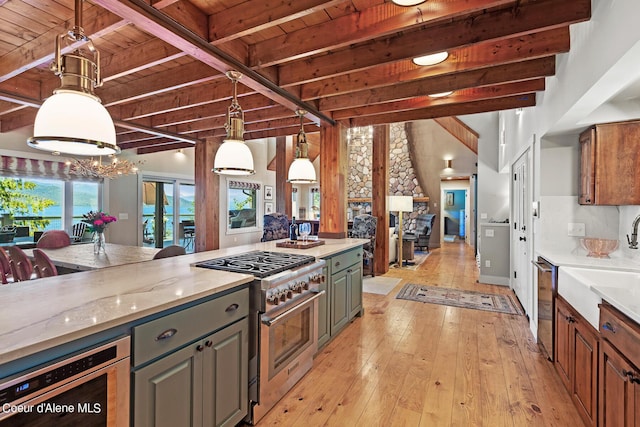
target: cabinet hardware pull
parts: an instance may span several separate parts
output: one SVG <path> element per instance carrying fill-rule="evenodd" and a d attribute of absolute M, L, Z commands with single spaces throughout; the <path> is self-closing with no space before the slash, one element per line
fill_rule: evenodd
<path fill-rule="evenodd" d="M 519 240 L 522 241 L 526 241 L 526 237 L 519 237 Z"/>
<path fill-rule="evenodd" d="M 173 328 L 166 330 L 160 334 L 154 339 L 157 341 L 159 341 L 171 338 L 173 336 L 177 333 L 177 329 Z"/>
<path fill-rule="evenodd" d="M 636 377 L 633 371 L 630 371 L 622 370 L 622 374 L 627 377 L 631 383 L 635 383 L 640 384 L 640 379 Z"/>
<path fill-rule="evenodd" d="M 575 319 L 571 316 L 566 316 L 565 318 L 567 322 L 571 323 L 575 323 Z"/>
<path fill-rule="evenodd" d="M 615 328 L 609 322 L 605 322 L 602 326 L 602 329 L 605 330 L 610 331 L 610 332 L 615 334 L 616 332 Z"/>
<path fill-rule="evenodd" d="M 237 310 L 239 307 L 240 306 L 236 303 L 234 303 L 230 305 L 225 309 L 225 312 L 231 312 Z"/>
<path fill-rule="evenodd" d="M 196 349 L 198 352 L 202 352 L 204 349 L 203 345 L 199 344 L 200 345 L 197 345 Z"/>
<path fill-rule="evenodd" d="M 361 253 L 357 253 L 357 256 L 360 257 L 363 255 Z"/>
<path fill-rule="evenodd" d="M 340 266 L 340 262 L 336 262 L 335 265 L 336 267 Z"/>
<path fill-rule="evenodd" d="M 205 346 L 208 347 L 212 347 L 213 343 L 211 340 L 207 340 L 205 343 Z"/>

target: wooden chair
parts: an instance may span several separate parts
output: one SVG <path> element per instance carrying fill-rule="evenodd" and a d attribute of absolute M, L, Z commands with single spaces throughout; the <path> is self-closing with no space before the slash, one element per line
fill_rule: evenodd
<path fill-rule="evenodd" d="M 37 248 L 33 249 L 34 261 L 34 269 L 37 277 L 41 278 L 54 276 L 58 275 L 57 269 L 49 257 L 40 249 Z"/>
<path fill-rule="evenodd" d="M 70 237 L 73 242 L 79 242 L 83 241 L 84 235 L 87 229 L 88 225 L 87 223 L 81 222 L 80 223 L 76 223 L 72 225 L 72 230 L 71 235 Z"/>
<path fill-rule="evenodd" d="M 71 245 L 71 240 L 69 235 L 66 231 L 62 230 L 49 230 L 45 231 L 36 244 L 36 248 L 52 249 L 65 247 Z"/>
<path fill-rule="evenodd" d="M 177 245 L 171 245 L 162 249 L 154 255 L 153 259 L 158 259 L 176 256 L 185 255 L 186 251 L 184 247 Z"/>
<path fill-rule="evenodd" d="M 9 246 L 7 249 L 9 253 L 11 270 L 14 281 L 26 281 L 35 277 L 33 274 L 33 266 L 29 258 L 24 251 L 17 246 Z"/>
<path fill-rule="evenodd" d="M 14 281 L 11 270 L 10 263 L 10 259 L 8 253 L 4 249 L 0 247 L 0 279 L 2 284 L 6 284 L 10 283 Z"/>

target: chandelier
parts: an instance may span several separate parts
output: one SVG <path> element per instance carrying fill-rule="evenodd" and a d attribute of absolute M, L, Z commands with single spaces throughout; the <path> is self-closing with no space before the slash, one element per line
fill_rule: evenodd
<path fill-rule="evenodd" d="M 123 175 L 136 174 L 142 162 L 131 162 L 127 160 L 118 159 L 115 155 L 108 155 L 109 161 L 103 163 L 102 156 L 97 158 L 79 159 L 74 158 L 69 159 L 65 162 L 70 168 L 70 173 L 80 176 L 91 178 L 108 179 L 113 179 Z"/>
<path fill-rule="evenodd" d="M 357 127 L 349 128 L 347 134 L 347 140 L 348 144 L 353 145 L 366 145 L 370 144 L 373 138 L 373 126 L 365 126 L 363 127 Z"/>

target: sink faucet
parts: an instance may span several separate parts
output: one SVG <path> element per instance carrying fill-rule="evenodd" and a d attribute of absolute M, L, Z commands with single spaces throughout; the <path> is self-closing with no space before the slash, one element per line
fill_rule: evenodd
<path fill-rule="evenodd" d="M 632 233 L 631 238 L 628 234 L 627 236 L 627 240 L 629 245 L 629 248 L 634 249 L 638 249 L 638 226 L 640 222 L 640 215 L 638 215 L 634 220 L 632 224 Z"/>

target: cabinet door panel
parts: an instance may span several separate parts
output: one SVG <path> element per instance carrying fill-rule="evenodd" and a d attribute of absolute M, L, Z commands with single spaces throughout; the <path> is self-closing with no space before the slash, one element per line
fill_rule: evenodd
<path fill-rule="evenodd" d="M 571 347 L 572 325 L 569 320 L 571 319 L 571 313 L 563 300 L 558 299 L 556 302 L 556 324 L 555 367 L 567 389 L 571 389 L 570 383 L 571 351 Z"/>
<path fill-rule="evenodd" d="M 201 422 L 201 402 L 200 397 L 202 384 L 201 367 L 201 354 L 193 349 L 192 345 L 165 357 L 134 373 L 135 396 L 134 409 L 135 426 L 173 427 L 178 426 L 199 426 Z"/>
<path fill-rule="evenodd" d="M 330 315 L 328 311 L 330 296 L 330 289 L 326 281 L 318 286 L 321 292 L 323 289 L 326 293 L 318 299 L 318 348 L 322 347 L 330 338 Z M 323 275 L 328 281 L 330 277 L 328 274 L 328 269 L 325 265 L 323 269 Z"/>
<path fill-rule="evenodd" d="M 626 373 L 632 371 L 632 367 L 626 361 L 607 341 L 602 342 L 602 349 L 600 359 L 600 375 L 599 394 L 600 406 L 599 413 L 601 427 L 636 426 L 640 424 L 635 406 L 637 392 L 637 386 L 631 383 Z"/>
<path fill-rule="evenodd" d="M 350 319 L 360 314 L 362 307 L 362 264 L 360 263 L 353 266 L 349 269 L 349 282 L 350 304 L 350 313 L 349 317 Z"/>
<path fill-rule="evenodd" d="M 575 323 L 574 336 L 574 365 L 572 394 L 581 415 L 588 424 L 595 427 L 597 420 L 597 380 L 598 358 L 598 338 L 594 331 L 591 331 L 591 326 L 582 320 Z"/>
<path fill-rule="evenodd" d="M 248 408 L 248 324 L 246 319 L 224 329 L 204 339 L 205 346 L 203 361 L 203 426 L 234 426 L 246 416 Z"/>
<path fill-rule="evenodd" d="M 331 334 L 332 336 L 346 325 L 349 319 L 348 292 L 348 280 L 346 271 L 341 272 L 333 275 L 331 279 Z"/>

